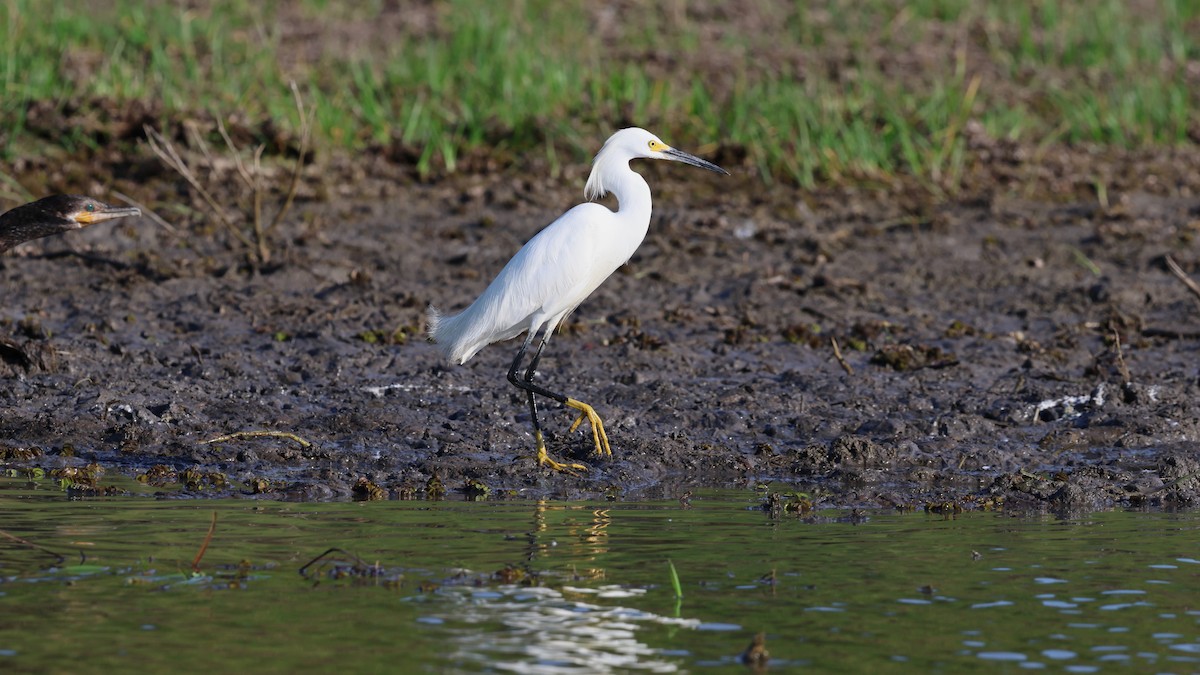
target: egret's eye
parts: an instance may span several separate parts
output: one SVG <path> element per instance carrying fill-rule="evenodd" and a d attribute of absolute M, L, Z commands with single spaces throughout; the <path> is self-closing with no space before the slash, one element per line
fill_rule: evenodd
<path fill-rule="evenodd" d="M 650 140 L 648 144 L 650 149 L 654 151 L 659 151 L 663 147 L 662 143 L 656 140 Z"/>

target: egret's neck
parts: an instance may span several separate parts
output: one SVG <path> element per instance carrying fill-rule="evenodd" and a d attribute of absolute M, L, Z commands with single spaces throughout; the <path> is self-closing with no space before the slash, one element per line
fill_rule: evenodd
<path fill-rule="evenodd" d="M 616 229 L 610 235 L 598 237 L 599 243 L 595 252 L 597 264 L 604 268 L 605 276 L 630 259 L 647 234 L 651 217 L 652 204 L 650 187 L 642 176 L 629 168 L 629 159 L 625 157 L 613 157 L 602 150 L 596 161 L 584 192 L 589 199 L 595 199 L 611 193 L 618 200 L 618 208 L 611 219 L 604 219 L 605 226 Z"/>
<path fill-rule="evenodd" d="M 615 196 L 618 202 L 618 214 L 634 219 L 639 222 L 644 219 L 646 225 L 648 225 L 652 209 L 652 199 L 649 185 L 641 175 L 626 166 L 623 171 L 616 172 L 615 180 L 609 187 L 609 191 Z"/>
<path fill-rule="evenodd" d="M 649 225 L 652 207 L 651 193 L 648 185 L 644 178 L 629 167 L 629 159 L 625 157 L 616 157 L 606 152 L 607 146 L 597 157 L 585 189 L 585 196 L 589 199 L 597 199 L 609 193 L 613 194 L 618 202 L 617 215 L 635 231 L 640 230 L 643 236 Z"/>

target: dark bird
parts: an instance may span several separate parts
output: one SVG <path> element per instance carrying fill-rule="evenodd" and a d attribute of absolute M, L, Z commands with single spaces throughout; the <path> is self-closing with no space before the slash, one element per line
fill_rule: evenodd
<path fill-rule="evenodd" d="M 740 657 L 742 663 L 751 667 L 756 672 L 765 672 L 770 657 L 765 645 L 766 643 L 765 632 L 760 632 L 753 637 L 750 644 Z"/>
<path fill-rule="evenodd" d="M 89 197 L 78 195 L 52 195 L 13 209 L 0 216 L 0 253 L 26 241 L 83 228 L 98 222 L 124 217 L 140 215 L 140 209 L 114 207 Z"/>

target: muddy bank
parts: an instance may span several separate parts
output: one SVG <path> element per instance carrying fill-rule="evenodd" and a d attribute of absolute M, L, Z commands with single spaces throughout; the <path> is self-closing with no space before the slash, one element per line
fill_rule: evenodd
<path fill-rule="evenodd" d="M 939 204 L 877 194 L 826 199 L 757 181 L 742 171 L 728 182 L 641 165 L 655 189 L 657 211 L 639 253 L 576 312 L 547 350 L 540 371 L 547 385 L 593 404 L 605 420 L 615 456 L 597 460 L 586 429 L 568 435 L 569 412 L 550 405 L 544 417 L 551 453 L 590 465 L 584 477 L 556 475 L 537 469 L 524 401 L 503 377 L 518 344 L 492 345 L 462 368 L 445 364 L 423 335 L 426 304 L 457 310 L 471 300 L 527 238 L 579 199 L 579 173 L 544 182 L 462 177 L 425 186 L 397 177 L 379 197 L 304 197 L 279 234 L 270 266 L 254 270 L 220 232 L 191 225 L 172 231 L 145 219 L 28 244 L 0 260 L 0 333 L 9 336 L 0 370 L 0 458 L 13 471 L 87 467 L 190 486 L 186 494 L 305 499 L 424 496 L 432 481 L 454 492 L 471 483 L 492 495 L 675 496 L 698 486 L 783 481 L 826 505 L 970 508 L 1002 504 L 1071 508 L 1190 505 L 1199 497 L 1200 301 L 1165 267 L 1168 254 L 1193 278 L 1200 273 L 1200 198 L 1133 191 L 1111 194 L 1108 206 L 1079 198 L 1060 203 L 986 194 Z M 313 445 L 278 437 L 210 439 L 250 429 L 287 432 Z"/>

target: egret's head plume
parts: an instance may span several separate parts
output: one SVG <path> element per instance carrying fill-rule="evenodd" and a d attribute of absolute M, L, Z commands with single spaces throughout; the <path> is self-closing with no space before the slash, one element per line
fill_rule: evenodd
<path fill-rule="evenodd" d="M 653 157 L 668 146 L 651 133 L 641 128 L 632 127 L 617 131 L 605 143 L 593 161 L 593 168 L 585 187 L 585 198 L 592 200 L 605 196 L 612 189 L 612 182 L 618 170 L 628 166 L 628 161 L 638 157 Z"/>
<path fill-rule="evenodd" d="M 597 154 L 593 162 L 593 168 L 585 187 L 585 197 L 590 200 L 601 198 L 610 191 L 621 169 L 628 167 L 628 161 L 635 158 L 648 158 L 678 161 L 719 173 L 728 175 L 728 171 L 688 153 L 670 147 L 653 134 L 641 128 L 632 127 L 618 131 L 611 136 Z"/>

